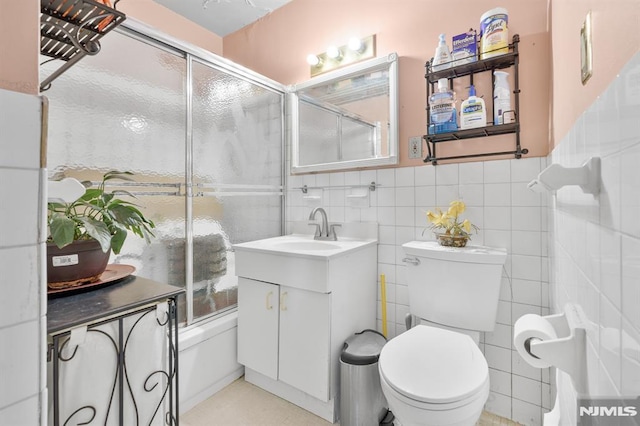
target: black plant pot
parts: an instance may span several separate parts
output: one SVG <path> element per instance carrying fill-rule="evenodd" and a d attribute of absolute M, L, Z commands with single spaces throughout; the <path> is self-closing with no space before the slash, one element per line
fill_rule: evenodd
<path fill-rule="evenodd" d="M 110 255 L 110 249 L 104 254 L 99 243 L 95 240 L 82 240 L 80 241 L 75 241 L 71 244 L 61 249 L 52 243 L 47 243 L 47 281 L 49 288 L 54 289 L 73 287 L 99 280 L 101 274 L 105 271 Z"/>

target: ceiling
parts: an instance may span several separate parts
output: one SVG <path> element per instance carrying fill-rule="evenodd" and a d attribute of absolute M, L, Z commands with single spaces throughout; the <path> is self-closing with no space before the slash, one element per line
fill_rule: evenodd
<path fill-rule="evenodd" d="M 153 0 L 190 20 L 216 34 L 222 37 L 239 30 L 292 0 Z"/>

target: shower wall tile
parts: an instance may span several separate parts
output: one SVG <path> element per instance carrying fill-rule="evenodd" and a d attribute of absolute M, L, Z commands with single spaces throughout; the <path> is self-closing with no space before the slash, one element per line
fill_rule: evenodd
<path fill-rule="evenodd" d="M 534 380 L 516 375 L 513 375 L 513 397 L 522 401 L 528 402 L 534 405 L 541 406 L 542 404 L 541 396 L 542 388 L 542 384 L 539 380 Z"/>
<path fill-rule="evenodd" d="M 436 167 L 429 165 L 422 165 L 424 166 L 415 167 L 414 171 L 415 181 L 415 186 L 428 185 L 435 185 L 436 183 L 435 179 Z"/>
<path fill-rule="evenodd" d="M 480 184 L 484 182 L 484 162 L 469 162 L 459 164 L 459 184 Z"/>
<path fill-rule="evenodd" d="M 458 178 L 459 170 L 459 164 L 444 164 L 446 165 L 439 166 L 435 168 L 436 183 L 438 186 L 447 185 L 457 185 L 459 182 L 459 176 Z"/>
<path fill-rule="evenodd" d="M 17 206 L 21 208 L 0 208 L 0 223 L 9 224 L 9 226 L 3 226 L 0 230 L 0 247 L 20 246 L 37 242 L 40 222 L 38 189 L 40 185 L 40 174 L 38 169 L 26 169 L 0 168 L 0 182 L 7 182 L 12 184 L 0 186 L 0 200 L 6 200 L 12 206 Z"/>
<path fill-rule="evenodd" d="M 414 168 L 395 168 L 395 183 L 396 187 L 412 187 L 415 185 L 414 174 Z"/>
<path fill-rule="evenodd" d="M 45 350 L 41 347 L 46 329 L 45 274 L 41 267 L 41 241 L 44 235 L 42 228 L 46 213 L 42 203 L 47 190 L 41 186 L 43 171 L 40 167 L 41 143 L 42 98 L 0 89 L 0 153 L 0 199 L 4 201 L 0 207 L 0 220 L 4 225 L 0 231 L 0 286 L 3 290 L 3 298 L 6 302 L 0 311 L 0 339 L 3 349 L 0 353 L 0 424 L 5 425 L 23 424 L 40 425 L 40 407 L 46 384 L 42 379 L 45 369 Z M 10 206 L 20 206 L 16 210 Z"/>
<path fill-rule="evenodd" d="M 587 374 L 589 378 L 588 393 L 593 396 L 640 395 L 640 273 L 640 169 L 638 165 L 640 161 L 640 106 L 635 101 L 629 102 L 628 95 L 636 88 L 640 54 L 636 54 L 621 70 L 612 83 L 576 121 L 568 133 L 548 156 L 547 162 L 570 166 L 580 165 L 591 156 L 601 157 L 600 193 L 596 196 L 585 194 L 576 187 L 565 187 L 550 196 L 546 209 L 548 224 L 549 279 L 551 312 L 560 312 L 566 303 L 579 305 L 590 325 L 587 330 Z M 560 379 L 557 389 L 563 410 L 571 410 L 571 404 L 575 404 L 575 390 L 569 381 Z"/>
<path fill-rule="evenodd" d="M 489 369 L 490 381 L 490 390 L 493 392 L 499 393 L 507 396 L 511 396 L 512 392 L 512 376 L 508 373 L 498 370 L 491 368 Z"/>
<path fill-rule="evenodd" d="M 15 404 L 0 410 L 0 424 L 5 425 L 36 425 L 40 424 L 40 402 L 38 397 L 34 396 L 16 403 Z"/>
<path fill-rule="evenodd" d="M 0 280 L 3 284 L 3 298 L 12 302 L 4 305 L 0 312 L 0 329 L 15 324 L 35 320 L 39 317 L 40 305 L 39 301 L 40 291 L 40 275 L 38 247 L 32 245 L 20 247 L 0 249 L 0 270 L 3 276 Z"/>
<path fill-rule="evenodd" d="M 512 418 L 512 399 L 510 396 L 504 395 L 500 393 L 491 391 L 484 409 L 505 418 Z"/>
<path fill-rule="evenodd" d="M 40 351 L 38 339 L 27 337 L 39 335 L 39 321 L 35 320 L 0 329 L 0 342 L 11 342 L 11 347 L 0 351 L 0 364 L 3 368 L 3 383 L 9 383 L 13 385 L 0 387 L 0 408 L 9 406 L 38 393 L 39 389 L 39 370 L 31 367 L 39 364 Z"/>
<path fill-rule="evenodd" d="M 541 164 L 543 159 L 539 157 L 535 157 L 531 158 L 524 158 L 519 161 L 516 167 L 512 167 L 510 171 L 511 175 L 511 182 L 516 183 L 528 183 L 532 180 L 535 179 L 542 169 Z"/>
<path fill-rule="evenodd" d="M 484 183 L 502 183 L 511 181 L 511 165 L 510 160 L 500 160 L 496 161 L 484 162 Z"/>
<path fill-rule="evenodd" d="M 511 419 L 521 424 L 526 425 L 542 425 L 542 413 L 540 409 L 540 406 L 523 401 L 514 398 L 512 405 L 512 415 Z"/>
<path fill-rule="evenodd" d="M 38 169 L 40 165 L 41 116 L 42 112 L 41 101 L 37 96 L 27 96 L 21 93 L 0 89 L 2 101 L 0 105 L 0 128 L 3 134 L 0 138 L 0 151 L 2 155 L 0 159 L 0 167 Z"/>

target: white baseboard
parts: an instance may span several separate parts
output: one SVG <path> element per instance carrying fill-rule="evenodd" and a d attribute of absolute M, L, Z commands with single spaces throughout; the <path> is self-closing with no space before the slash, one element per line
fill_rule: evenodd
<path fill-rule="evenodd" d="M 181 400 L 179 410 L 181 415 L 185 413 L 212 396 L 239 378 L 244 374 L 244 368 L 240 368 L 233 372 L 209 386 L 209 387 L 196 394 L 187 400 Z"/>

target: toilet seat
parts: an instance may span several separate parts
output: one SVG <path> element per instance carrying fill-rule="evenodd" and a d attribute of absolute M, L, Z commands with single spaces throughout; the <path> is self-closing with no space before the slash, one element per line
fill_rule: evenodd
<path fill-rule="evenodd" d="M 488 390 L 489 374 L 486 360 L 478 347 L 469 336 L 451 331 L 423 325 L 418 325 L 388 342 L 382 349 L 379 360 L 379 369 L 382 377 L 387 384 L 404 399 L 412 401 L 419 405 L 427 403 L 433 405 L 432 409 L 451 409 L 468 404 L 485 394 Z"/>

